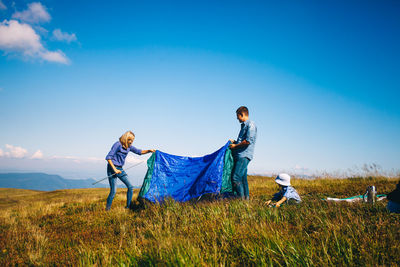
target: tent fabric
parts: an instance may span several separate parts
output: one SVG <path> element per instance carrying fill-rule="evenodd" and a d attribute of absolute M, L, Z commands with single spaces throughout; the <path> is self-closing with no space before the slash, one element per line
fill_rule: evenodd
<path fill-rule="evenodd" d="M 232 193 L 231 174 L 233 167 L 233 159 L 231 151 L 228 146 L 231 142 L 227 142 L 226 144 L 214 153 L 201 157 L 187 157 L 172 155 L 157 150 L 147 161 L 148 169 L 141 189 L 138 196 L 153 202 L 161 202 L 167 198 L 171 198 L 177 201 L 184 202 L 201 196 L 208 193 L 217 194 Z"/>
<path fill-rule="evenodd" d="M 354 196 L 346 198 L 332 198 L 328 197 L 325 199 L 324 200 L 328 201 L 345 202 L 353 202 L 362 201 L 366 202 L 366 198 L 365 200 L 364 195 L 356 195 L 358 196 Z M 377 201 L 380 201 L 386 198 L 386 195 L 384 194 L 383 194 L 375 196 L 377 197 Z"/>

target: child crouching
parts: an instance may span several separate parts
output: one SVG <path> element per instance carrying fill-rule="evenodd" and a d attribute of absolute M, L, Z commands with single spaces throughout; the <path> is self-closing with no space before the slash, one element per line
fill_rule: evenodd
<path fill-rule="evenodd" d="M 286 202 L 287 203 L 293 203 L 291 202 L 297 203 L 301 202 L 301 199 L 297 192 L 290 184 L 290 177 L 289 175 L 285 173 L 281 173 L 276 177 L 275 181 L 279 186 L 279 192 L 275 193 L 272 199 L 265 202 L 265 203 L 268 207 L 272 201 L 278 201 L 272 206 L 278 207 L 282 204 Z"/>

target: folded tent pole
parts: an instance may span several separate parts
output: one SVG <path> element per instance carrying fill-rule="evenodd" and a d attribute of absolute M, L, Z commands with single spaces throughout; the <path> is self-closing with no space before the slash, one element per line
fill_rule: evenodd
<path fill-rule="evenodd" d="M 91 184 L 94 185 L 113 176 L 116 174 L 111 174 L 113 175 L 108 176 L 97 181 Z M 125 169 L 126 170 L 127 170 L 134 167 L 139 165 L 143 163 L 145 161 L 141 161 L 141 162 L 135 164 Z"/>

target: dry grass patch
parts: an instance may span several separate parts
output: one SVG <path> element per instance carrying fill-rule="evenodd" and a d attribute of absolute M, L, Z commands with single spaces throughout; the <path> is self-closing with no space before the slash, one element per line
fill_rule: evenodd
<path fill-rule="evenodd" d="M 341 197 L 363 194 L 368 185 L 374 184 L 380 193 L 387 193 L 393 189 L 398 180 L 379 177 L 364 179 L 329 179 L 307 180 L 293 179 L 293 184 L 304 200 L 300 205 L 286 205 L 278 209 L 264 207 L 263 202 L 278 190 L 272 177 L 248 177 L 252 200 L 245 202 L 237 200 L 191 203 L 180 203 L 168 201 L 162 205 L 151 205 L 142 211 L 134 212 L 124 209 L 126 198 L 126 189 L 119 189 L 110 212 L 105 211 L 105 200 L 108 194 L 108 189 L 80 189 L 43 192 L 0 190 L 0 196 L 6 196 L 18 202 L 4 202 L 0 212 L 0 265 L 96 265 L 100 266 L 129 265 L 185 265 L 301 265 L 305 266 L 316 265 L 391 265 L 396 266 L 400 260 L 400 216 L 386 212 L 385 202 L 369 205 L 365 203 L 328 203 L 320 199 L 328 196 Z M 134 198 L 139 194 L 136 189 Z"/>

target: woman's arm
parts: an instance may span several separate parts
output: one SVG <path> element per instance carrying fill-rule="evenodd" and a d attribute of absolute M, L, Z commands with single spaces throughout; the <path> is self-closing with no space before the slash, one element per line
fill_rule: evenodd
<path fill-rule="evenodd" d="M 120 174 L 122 172 L 120 170 L 116 169 L 116 168 L 112 161 L 110 159 L 106 161 L 110 164 L 110 165 L 116 174 Z"/>
<path fill-rule="evenodd" d="M 153 153 L 157 150 L 151 149 L 149 150 L 142 150 L 141 152 L 142 156 L 144 154 L 150 153 Z"/>

